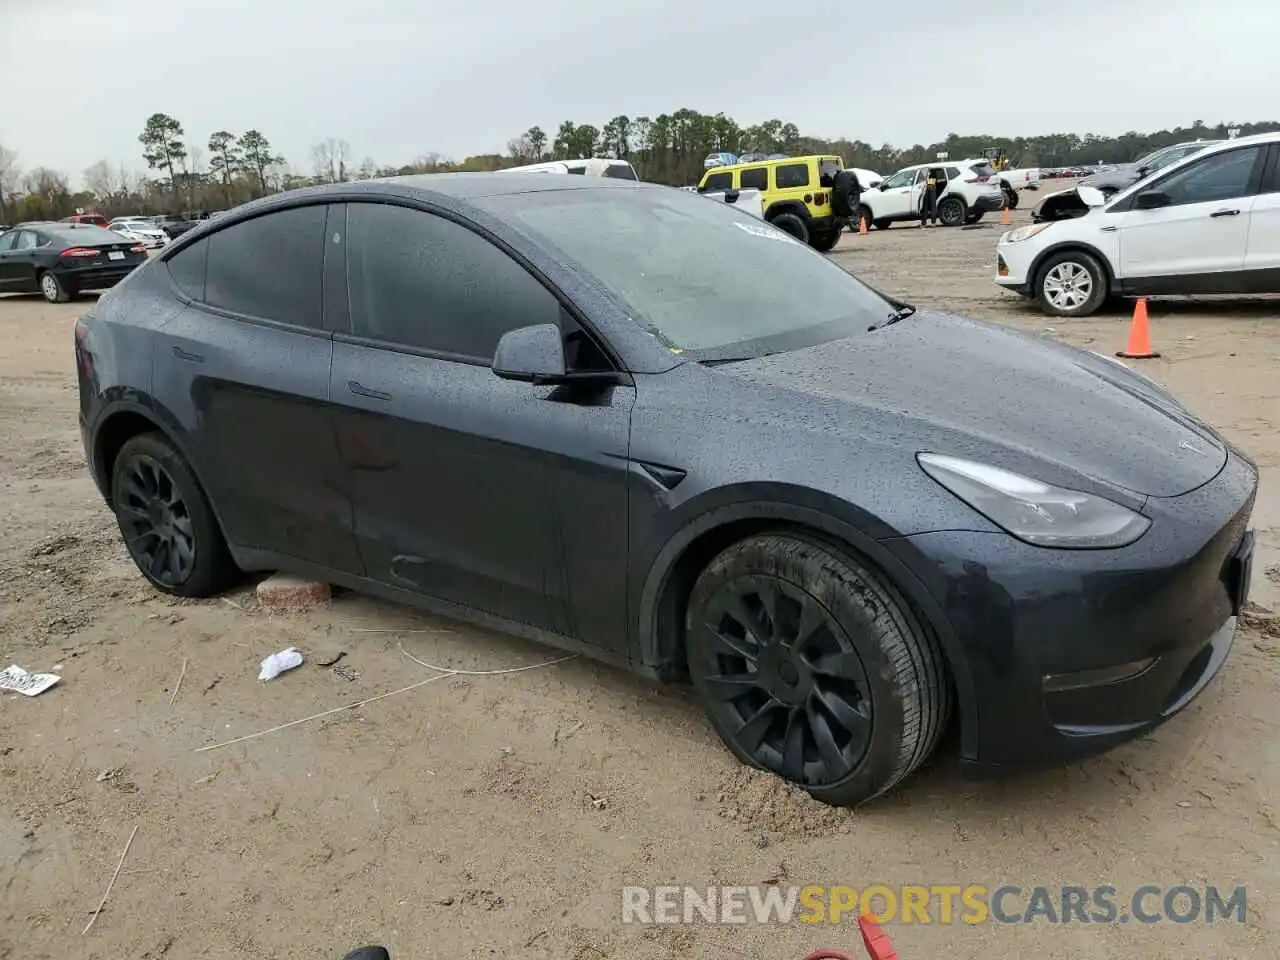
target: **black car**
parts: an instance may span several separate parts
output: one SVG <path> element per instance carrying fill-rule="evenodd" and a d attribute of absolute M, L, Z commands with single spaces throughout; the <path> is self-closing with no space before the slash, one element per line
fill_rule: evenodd
<path fill-rule="evenodd" d="M 201 221 L 180 216 L 168 215 L 163 215 L 152 218 L 154 223 L 172 239 L 178 237 L 199 225 Z"/>
<path fill-rule="evenodd" d="M 66 302 L 83 290 L 103 290 L 114 286 L 147 260 L 146 248 L 124 238 L 116 233 L 93 225 L 56 222 L 22 223 L 0 235 L 0 293 L 41 292 L 49 302 Z"/>
<path fill-rule="evenodd" d="M 989 770 L 1080 755 L 1146 732 L 1187 705 L 1222 667 L 1249 584 L 1256 467 L 1161 388 L 1114 360 L 988 323 L 919 310 L 884 297 L 804 245 L 734 208 L 666 187 L 596 178 L 464 174 L 338 184 L 286 193 L 240 207 L 182 237 L 76 325 L 81 427 L 90 469 L 143 576 L 165 593 L 207 597 L 246 571 L 285 570 L 554 643 L 659 679 L 688 679 L 733 754 L 835 803 L 856 803 L 886 791 L 923 762 L 954 716 L 963 760 Z"/>

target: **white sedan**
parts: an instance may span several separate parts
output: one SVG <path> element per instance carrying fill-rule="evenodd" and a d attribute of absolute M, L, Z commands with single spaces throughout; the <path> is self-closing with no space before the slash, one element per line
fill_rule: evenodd
<path fill-rule="evenodd" d="M 121 235 L 130 240 L 141 244 L 149 248 L 162 248 L 170 241 L 166 233 L 160 228 L 150 221 L 139 219 L 125 219 L 112 221 L 107 228 Z"/>
<path fill-rule="evenodd" d="M 1051 315 L 1079 318 L 1096 312 L 1109 296 L 1206 295 L 1280 293 L 1280 132 L 1226 140 L 1169 165 L 1108 199 L 1096 188 L 1083 187 L 1047 196 L 1034 223 L 1006 232 L 998 242 L 994 281 L 1002 287 L 1035 300 Z"/>

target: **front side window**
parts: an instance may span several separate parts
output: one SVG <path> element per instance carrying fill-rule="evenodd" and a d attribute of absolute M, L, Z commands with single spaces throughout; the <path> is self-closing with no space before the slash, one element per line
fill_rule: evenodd
<path fill-rule="evenodd" d="M 477 203 L 515 226 L 608 290 L 630 318 L 671 348 L 701 360 L 738 358 L 801 348 L 852 335 L 866 335 L 869 326 L 886 318 L 893 308 L 881 297 L 825 257 L 745 213 L 678 191 L 590 191 L 552 191 L 486 198 Z"/>
<path fill-rule="evenodd" d="M 767 190 L 768 178 L 768 173 L 767 168 L 761 167 L 742 170 L 740 174 L 740 186 L 745 189 L 750 188 L 762 190 Z"/>
<path fill-rule="evenodd" d="M 322 329 L 322 283 L 326 205 L 319 204 L 271 212 L 233 225 L 208 237 L 203 299 L 206 303 L 235 313 L 314 329 Z"/>
<path fill-rule="evenodd" d="M 1252 174 L 1261 152 L 1261 147 L 1256 146 L 1214 154 L 1171 174 L 1155 188 L 1169 196 L 1171 205 L 1178 205 L 1227 200 L 1243 196 L 1248 192 Z"/>
<path fill-rule="evenodd" d="M 882 182 L 882 186 L 886 189 L 890 189 L 907 186 L 914 181 L 917 175 L 917 169 L 908 169 L 897 172 Z"/>
<path fill-rule="evenodd" d="M 712 192 L 724 190 L 728 190 L 732 188 L 732 174 L 728 172 L 714 173 L 707 176 L 701 189 L 704 192 Z"/>
<path fill-rule="evenodd" d="M 348 206 L 347 249 L 352 328 L 356 335 L 430 352 L 489 361 L 503 333 L 525 326 L 549 323 L 561 325 L 561 305 L 554 295 L 520 264 L 479 234 L 446 218 L 410 208 L 385 204 L 355 203 Z"/>
<path fill-rule="evenodd" d="M 785 164 L 775 167 L 775 181 L 778 189 L 800 188 L 808 186 L 810 182 L 809 168 L 807 164 Z"/>

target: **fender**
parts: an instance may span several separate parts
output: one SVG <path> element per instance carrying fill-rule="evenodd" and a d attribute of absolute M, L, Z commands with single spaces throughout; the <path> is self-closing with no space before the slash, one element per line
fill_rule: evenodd
<path fill-rule="evenodd" d="M 812 218 L 807 206 L 797 201 L 789 200 L 782 200 L 770 204 L 765 211 L 765 219 L 769 220 L 783 213 L 793 213 L 800 217 L 807 222 Z"/>
<path fill-rule="evenodd" d="M 1056 253 L 1066 250 L 1075 250 L 1087 253 L 1099 262 L 1105 274 L 1108 287 L 1111 292 L 1115 292 L 1118 288 L 1114 270 L 1108 258 L 1092 244 L 1086 241 L 1078 240 L 1065 240 L 1045 249 L 1034 259 L 1027 273 L 1027 283 L 1033 288 L 1042 265 L 1046 259 Z"/>
<path fill-rule="evenodd" d="M 672 535 L 657 554 L 645 579 L 640 600 L 636 648 L 641 667 L 652 669 L 669 659 L 671 651 L 662 648 L 663 642 L 657 631 L 658 604 L 672 571 L 680 557 L 697 538 L 721 526 L 741 520 L 770 520 L 803 526 L 853 548 L 878 567 L 907 598 L 935 631 L 947 657 L 956 692 L 961 724 L 962 755 L 976 757 L 978 746 L 977 706 L 972 676 L 965 653 L 952 632 L 943 609 L 912 571 L 876 539 L 852 524 L 822 511 L 809 507 L 775 501 L 743 500 L 715 507 L 692 520 Z"/>

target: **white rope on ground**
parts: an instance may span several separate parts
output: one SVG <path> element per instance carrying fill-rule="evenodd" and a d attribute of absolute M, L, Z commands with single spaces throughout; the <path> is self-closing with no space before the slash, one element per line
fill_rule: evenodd
<path fill-rule="evenodd" d="M 116 880 L 118 876 L 140 825 L 135 824 L 101 900 L 98 906 L 93 912 L 86 926 L 82 931 L 82 936 L 87 934 L 94 924 L 105 905 Z"/>
<path fill-rule="evenodd" d="M 196 754 L 255 739 L 348 710 L 355 709 L 377 701 L 408 692 L 436 681 L 455 676 L 490 676 L 517 673 L 550 666 L 575 658 L 571 655 L 527 666 L 489 671 L 461 671 L 431 665 L 412 657 L 401 647 L 406 656 L 431 669 L 439 671 L 436 675 L 398 689 L 324 711 L 250 734 L 195 749 Z"/>
<path fill-rule="evenodd" d="M 403 642 L 398 644 L 400 650 L 407 658 L 420 665 L 436 671 L 448 672 L 460 676 L 489 676 L 511 674 L 553 665 L 577 658 L 577 655 L 571 654 L 548 661 L 521 667 L 482 671 L 474 671 L 443 667 L 426 662 L 410 654 L 404 647 Z"/>

